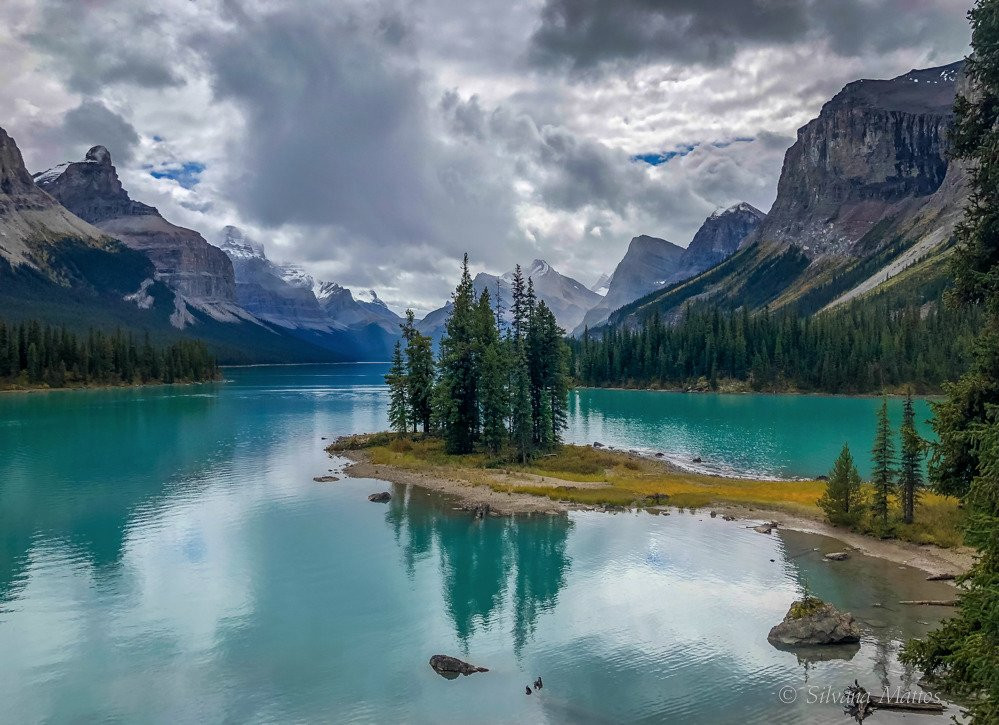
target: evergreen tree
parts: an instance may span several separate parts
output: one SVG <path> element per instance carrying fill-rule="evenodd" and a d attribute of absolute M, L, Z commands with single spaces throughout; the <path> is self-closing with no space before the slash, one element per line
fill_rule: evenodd
<path fill-rule="evenodd" d="M 463 259 L 461 280 L 452 296 L 452 306 L 440 344 L 440 373 L 435 396 L 439 422 L 445 443 L 445 448 L 449 453 L 463 454 L 472 452 L 478 430 L 477 364 L 479 352 L 475 338 L 476 324 L 476 306 L 472 281 L 468 267 L 468 254 Z"/>
<path fill-rule="evenodd" d="M 434 365 L 432 340 L 415 329 L 415 316 L 412 310 L 406 309 L 406 321 L 402 326 L 402 333 L 406 343 L 406 371 L 408 386 L 408 400 L 411 417 L 411 422 L 414 432 L 420 425 L 424 434 L 429 432 L 431 423 L 434 376 Z"/>
<path fill-rule="evenodd" d="M 919 490 L 923 487 L 922 465 L 925 447 L 925 443 L 916 430 L 914 408 L 911 394 L 907 394 L 905 402 L 901 435 L 901 451 L 899 471 L 899 485 L 902 499 L 903 521 L 908 524 L 913 523 L 915 506 L 918 498 Z"/>
<path fill-rule="evenodd" d="M 842 450 L 830 473 L 825 492 L 818 502 L 830 522 L 836 525 L 855 527 L 862 517 L 864 508 L 861 496 L 861 478 L 856 468 L 848 446 L 845 442 Z"/>
<path fill-rule="evenodd" d="M 872 509 L 875 519 L 876 528 L 881 535 L 886 535 L 890 532 L 889 523 L 890 500 L 895 488 L 896 476 L 894 443 L 887 408 L 887 399 L 883 397 L 878 413 L 874 445 L 872 451 L 873 468 L 871 482 L 874 488 Z"/>
<path fill-rule="evenodd" d="M 491 453 L 496 454 L 504 447 L 507 438 L 505 425 L 509 410 L 502 345 L 488 290 L 483 290 L 476 307 L 476 339 L 480 352 L 477 387 L 480 404 L 481 435 L 483 443 Z"/>
<path fill-rule="evenodd" d="M 394 347 L 392 362 L 385 379 L 390 389 L 389 416 L 390 427 L 400 435 L 404 435 L 408 431 L 409 421 L 408 382 L 405 365 L 403 359 L 401 342 L 397 341 Z"/>
<path fill-rule="evenodd" d="M 954 156 L 970 161 L 971 192 L 959 230 L 954 266 L 956 304 L 981 309 L 985 316 L 971 369 L 955 384 L 947 389 L 947 399 L 935 408 L 938 438 L 929 472 L 935 489 L 962 495 L 967 513 L 966 541 L 980 552 L 970 572 L 960 580 L 958 613 L 923 640 L 908 643 L 901 658 L 935 677 L 943 689 L 970 700 L 969 712 L 977 723 L 999 723 L 999 0 L 978 0 L 970 13 L 973 52 L 963 67 L 972 92 L 957 98 L 952 145 Z"/>

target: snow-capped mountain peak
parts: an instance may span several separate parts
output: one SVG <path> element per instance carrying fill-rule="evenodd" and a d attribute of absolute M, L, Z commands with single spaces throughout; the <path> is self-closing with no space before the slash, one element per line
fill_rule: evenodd
<path fill-rule="evenodd" d="M 230 258 L 235 260 L 260 259 L 266 259 L 263 245 L 247 237 L 241 229 L 232 225 L 229 225 L 223 228 L 218 245 Z"/>

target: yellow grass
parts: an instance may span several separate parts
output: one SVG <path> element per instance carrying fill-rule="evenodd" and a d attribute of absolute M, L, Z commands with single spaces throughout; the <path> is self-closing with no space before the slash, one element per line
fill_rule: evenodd
<path fill-rule="evenodd" d="M 772 481 L 732 478 L 676 471 L 660 462 L 620 452 L 581 446 L 563 446 L 558 453 L 537 459 L 524 467 L 480 453 L 458 456 L 445 454 L 441 440 L 430 438 L 408 439 L 379 434 L 377 436 L 337 443 L 330 447 L 331 452 L 352 447 L 365 447 L 373 463 L 418 471 L 488 486 L 497 491 L 531 494 L 580 504 L 622 506 L 652 504 L 656 495 L 665 495 L 667 504 L 682 508 L 701 508 L 715 504 L 734 504 L 751 508 L 774 509 L 820 520 L 825 516 L 816 503 L 826 488 L 823 481 Z M 955 499 L 927 492 L 922 494 L 913 524 L 896 526 L 897 536 L 906 540 L 948 547 L 960 545 L 961 512 Z"/>

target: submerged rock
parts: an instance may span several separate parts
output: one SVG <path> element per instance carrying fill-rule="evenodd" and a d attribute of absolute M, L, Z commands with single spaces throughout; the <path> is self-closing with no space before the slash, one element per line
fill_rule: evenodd
<path fill-rule="evenodd" d="M 703 462 L 701 457 L 699 456 L 695 456 L 697 457 L 692 458 L 692 463 L 701 463 Z"/>
<path fill-rule="evenodd" d="M 384 492 L 373 493 L 368 496 L 368 500 L 372 502 L 387 502 L 391 499 L 391 495 L 388 491 Z"/>
<path fill-rule="evenodd" d="M 849 559 L 849 554 L 846 552 L 833 552 L 825 554 L 824 559 L 830 561 L 843 561 Z"/>
<path fill-rule="evenodd" d="M 314 476 L 313 480 L 318 483 L 323 483 L 336 482 L 340 480 L 340 478 L 336 476 L 332 475 Z"/>
<path fill-rule="evenodd" d="M 767 522 L 754 527 L 753 526 L 754 531 L 764 534 L 768 534 L 772 533 L 773 529 L 778 527 L 778 522 Z"/>
<path fill-rule="evenodd" d="M 452 679 L 460 675 L 468 675 L 481 672 L 488 672 L 487 668 L 475 666 L 451 656 L 438 654 L 431 657 L 429 661 L 430 665 L 439 675 Z"/>
<path fill-rule="evenodd" d="M 773 644 L 787 647 L 829 645 L 855 643 L 860 642 L 860 631 L 852 614 L 843 612 L 815 597 L 806 597 L 793 603 L 783 621 L 772 628 L 768 635 L 768 640 Z"/>

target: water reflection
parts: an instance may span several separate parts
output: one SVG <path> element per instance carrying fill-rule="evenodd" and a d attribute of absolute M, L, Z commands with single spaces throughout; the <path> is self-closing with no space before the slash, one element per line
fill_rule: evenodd
<path fill-rule="evenodd" d="M 559 592 L 565 585 L 571 562 L 566 550 L 573 524 L 566 516 L 502 516 L 476 520 L 468 513 L 457 513 L 451 499 L 431 495 L 412 487 L 397 486 L 385 516 L 402 551 L 403 564 L 410 578 L 415 575 L 416 563 L 437 548 L 442 579 L 444 605 L 458 640 L 467 651 L 468 642 L 476 630 L 489 630 L 512 596 L 510 605 L 513 615 L 513 647 L 517 656 L 534 631 L 540 615 L 556 607 Z"/>
<path fill-rule="evenodd" d="M 180 485 L 192 489 L 186 495 L 194 495 L 220 460 L 232 459 L 234 418 L 217 409 L 216 398 L 210 395 L 179 395 L 152 391 L 74 392 L 32 396 L 13 401 L 18 425 L 5 427 L 2 448 L 11 454 L 0 456 L 0 604 L 12 598 L 23 584 L 32 546 L 40 540 L 61 542 L 70 556 L 87 562 L 99 572 L 112 569 L 121 563 L 130 519 L 136 511 L 148 511 Z"/>

